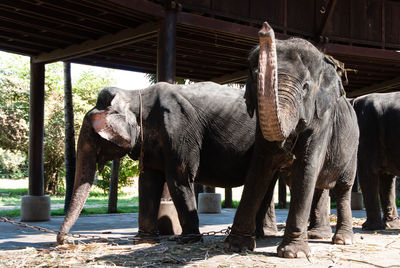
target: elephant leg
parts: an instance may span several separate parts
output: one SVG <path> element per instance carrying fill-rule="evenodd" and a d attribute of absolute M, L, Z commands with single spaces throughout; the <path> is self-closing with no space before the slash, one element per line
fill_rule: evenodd
<path fill-rule="evenodd" d="M 273 199 L 275 184 L 276 186 L 277 175 L 275 175 L 274 181 L 270 185 L 264 198 L 261 204 L 258 212 L 256 218 L 256 236 L 262 238 L 262 237 L 275 236 L 278 231 L 276 223 L 275 208 L 274 197 Z"/>
<path fill-rule="evenodd" d="M 240 203 L 235 215 L 231 232 L 224 242 L 225 250 L 232 251 L 254 250 L 256 243 L 255 235 L 256 223 L 256 216 L 259 210 L 261 203 L 266 195 L 269 186 L 273 178 L 274 173 L 272 160 L 266 155 L 262 145 L 258 146 L 256 144 L 253 154 L 249 170 L 244 187 Z"/>
<path fill-rule="evenodd" d="M 379 205 L 379 182 L 380 178 L 378 173 L 368 168 L 368 165 L 363 165 L 359 161 L 358 170 L 359 175 L 358 177 L 363 196 L 364 204 L 366 208 L 367 219 L 362 225 L 362 230 L 376 230 L 385 229 L 385 226 L 381 218 L 381 213 Z"/>
<path fill-rule="evenodd" d="M 291 198 L 290 207 L 283 239 L 277 250 L 278 256 L 288 258 L 294 258 L 298 257 L 298 253 L 302 252 L 307 256 L 310 256 L 311 252 L 307 242 L 307 225 L 317 178 L 316 177 L 316 172 L 306 164 L 299 161 L 294 163 L 290 181 L 291 181 Z"/>
<path fill-rule="evenodd" d="M 308 229 L 308 239 L 324 239 L 332 237 L 332 229 L 331 229 L 329 216 L 330 212 L 330 207 L 329 200 L 330 202 L 329 194 L 329 190 L 316 189 L 314 193 L 310 215 L 310 223 Z"/>
<path fill-rule="evenodd" d="M 196 201 L 194 191 L 194 183 L 189 181 L 188 179 L 184 180 L 181 176 L 168 176 L 167 179 L 168 188 L 177 211 L 179 219 L 182 229 L 182 233 L 177 242 L 183 243 L 196 242 L 202 239 L 199 229 L 199 221 L 197 212 Z"/>
<path fill-rule="evenodd" d="M 379 188 L 380 192 L 380 199 L 383 212 L 383 221 L 387 229 L 400 229 L 400 220 L 398 214 L 396 205 L 395 190 L 395 183 L 396 177 L 392 175 L 386 174 L 381 174 L 380 179 L 380 184 Z"/>
<path fill-rule="evenodd" d="M 139 179 L 139 230 L 137 235 L 138 237 L 151 240 L 152 239 L 157 239 L 158 235 L 157 224 L 157 220 L 160 204 L 161 197 L 165 180 L 164 175 L 162 172 L 150 169 L 145 169 L 143 173 L 140 174 Z"/>
<path fill-rule="evenodd" d="M 332 239 L 333 243 L 338 244 L 348 245 L 353 243 L 352 217 L 351 204 L 351 191 L 352 185 L 345 183 L 338 182 L 333 190 L 335 194 L 337 203 L 337 207 L 338 219 L 335 233 Z"/>

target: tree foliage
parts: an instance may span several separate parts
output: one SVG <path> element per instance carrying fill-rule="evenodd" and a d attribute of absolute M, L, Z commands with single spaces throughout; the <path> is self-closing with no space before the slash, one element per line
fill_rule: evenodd
<path fill-rule="evenodd" d="M 22 154 L 25 158 L 25 165 L 29 146 L 29 100 L 30 68 L 29 59 L 25 57 L 14 55 L 10 55 L 7 57 L 0 57 L 0 147 L 7 152 L 18 153 Z M 44 172 L 46 189 L 46 193 L 54 194 L 63 186 L 62 179 L 64 172 L 63 168 L 64 158 L 64 143 L 63 86 L 63 66 L 61 62 L 46 65 L 45 96 L 45 124 L 44 147 Z M 111 73 L 107 73 L 100 76 L 88 67 L 88 70 L 81 73 L 73 84 L 73 92 L 75 111 L 75 121 L 76 133 L 79 133 L 80 125 L 86 112 L 95 104 L 98 91 L 103 87 L 108 86 L 114 83 Z M 12 165 L 12 161 L 9 161 L 5 164 L 3 160 L 0 164 L 7 165 Z M 1 167 L 11 172 L 13 167 L 5 167 Z M 21 161 L 17 161 L 19 166 Z"/>
<path fill-rule="evenodd" d="M 128 186 L 132 184 L 130 178 L 135 177 L 138 173 L 138 161 L 133 160 L 127 156 L 126 156 L 121 159 L 120 168 L 118 180 L 118 191 L 123 187 Z M 106 194 L 109 190 L 110 181 L 111 175 L 111 160 L 104 167 L 98 178 L 95 183 L 95 185 L 102 189 Z"/>

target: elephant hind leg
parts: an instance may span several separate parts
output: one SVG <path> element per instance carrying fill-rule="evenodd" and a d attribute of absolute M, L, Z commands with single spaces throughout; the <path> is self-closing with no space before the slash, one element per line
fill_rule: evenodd
<path fill-rule="evenodd" d="M 381 213 L 379 205 L 379 186 L 380 174 L 372 169 L 367 167 L 366 165 L 362 165 L 359 162 L 358 171 L 358 177 L 363 196 L 364 204 L 366 209 L 367 219 L 363 224 L 362 227 L 363 230 L 376 230 L 385 229 L 385 226 L 383 222 L 381 217 Z"/>
<path fill-rule="evenodd" d="M 398 214 L 396 205 L 395 190 L 395 183 L 396 177 L 392 175 L 386 174 L 381 174 L 379 184 L 379 189 L 381 204 L 383 212 L 383 221 L 386 228 L 391 229 L 400 229 L 400 220 Z"/>
<path fill-rule="evenodd" d="M 308 229 L 308 239 L 322 239 L 331 238 L 332 234 L 332 229 L 331 229 L 329 216 L 330 212 L 330 205 L 329 190 L 316 189 L 314 193 L 312 205 L 310 215 L 310 223 Z"/>
<path fill-rule="evenodd" d="M 342 175 L 338 180 L 333 190 L 336 197 L 338 218 L 336 229 L 335 233 L 332 239 L 334 244 L 353 244 L 352 214 L 351 207 L 351 192 L 356 174 L 357 164 L 357 159 L 355 155 L 352 160 L 349 164 L 347 168 Z"/>

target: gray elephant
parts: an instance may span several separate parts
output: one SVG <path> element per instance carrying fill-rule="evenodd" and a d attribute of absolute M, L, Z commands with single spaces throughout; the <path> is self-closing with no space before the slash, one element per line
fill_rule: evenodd
<path fill-rule="evenodd" d="M 134 159 L 142 158 L 140 162 L 142 169 L 139 180 L 139 236 L 149 239 L 157 237 L 157 218 L 164 182 L 167 182 L 170 193 L 177 210 L 182 230 L 181 242 L 201 239 L 199 232 L 199 224 L 193 187 L 194 182 L 215 187 L 234 187 L 243 185 L 249 167 L 254 146 L 256 121 L 248 116 L 243 96 L 244 90 L 221 86 L 210 82 L 187 85 L 175 85 L 160 83 L 140 91 L 127 91 L 116 88 L 106 88 L 100 92 L 95 107 L 87 113 L 83 121 L 77 148 L 77 165 L 75 179 L 75 186 L 70 206 L 57 238 L 60 243 L 65 242 L 65 235 L 76 221 L 86 200 L 95 175 L 96 165 L 101 170 L 106 161 L 115 159 L 127 154 Z M 267 213 L 267 207 L 271 202 L 273 186 L 264 197 L 263 205 L 259 206 L 257 218 L 257 232 L 260 236 L 277 230 L 274 222 L 273 213 Z"/>
<path fill-rule="evenodd" d="M 400 176 L 400 92 L 393 93 L 380 93 L 371 94 L 359 97 L 353 100 L 353 105 L 357 115 L 360 134 L 358 160 L 358 177 L 364 200 L 367 216 L 367 220 L 363 223 L 362 228 L 368 230 L 375 230 L 388 228 L 393 229 L 400 229 L 400 220 L 397 212 L 395 194 L 395 175 Z M 379 204 L 379 200 L 383 211 L 383 218 L 382 220 Z"/>
<path fill-rule="evenodd" d="M 229 250 L 237 251 L 255 248 L 255 215 L 277 169 L 281 167 L 283 159 L 290 157 L 294 160 L 290 170 L 290 175 L 286 181 L 291 190 L 291 202 L 283 240 L 277 250 L 279 257 L 297 257 L 299 251 L 309 255 L 310 251 L 307 241 L 307 225 L 314 192 L 322 194 L 324 189 L 333 189 L 337 198 L 338 221 L 332 241 L 337 244 L 349 244 L 353 241 L 351 208 L 350 203 L 351 190 L 356 172 L 358 140 L 359 134 L 356 115 L 351 105 L 345 98 L 341 78 L 337 71 L 336 63 L 316 49 L 310 42 L 297 38 L 281 41 L 275 40 L 273 29 L 265 22 L 260 33 L 260 45 L 250 53 L 250 72 L 246 86 L 246 102 L 249 115 L 257 114 L 256 141 L 251 164 L 240 203 L 234 219 L 231 234 L 225 239 L 225 247 Z"/>

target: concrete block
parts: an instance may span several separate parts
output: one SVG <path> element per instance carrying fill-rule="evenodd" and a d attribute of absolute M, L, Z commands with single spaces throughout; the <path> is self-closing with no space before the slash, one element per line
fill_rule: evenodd
<path fill-rule="evenodd" d="M 26 195 L 28 196 L 23 196 L 21 200 L 21 221 L 31 222 L 36 221 L 46 221 L 50 220 L 50 197 L 48 196 L 34 196 Z"/>
<path fill-rule="evenodd" d="M 198 197 L 198 213 L 221 213 L 221 194 L 217 193 L 200 193 Z"/>
<path fill-rule="evenodd" d="M 173 202 L 171 201 L 161 201 L 158 216 L 157 224 L 160 235 L 178 235 L 182 233 L 182 231 L 177 212 Z"/>

